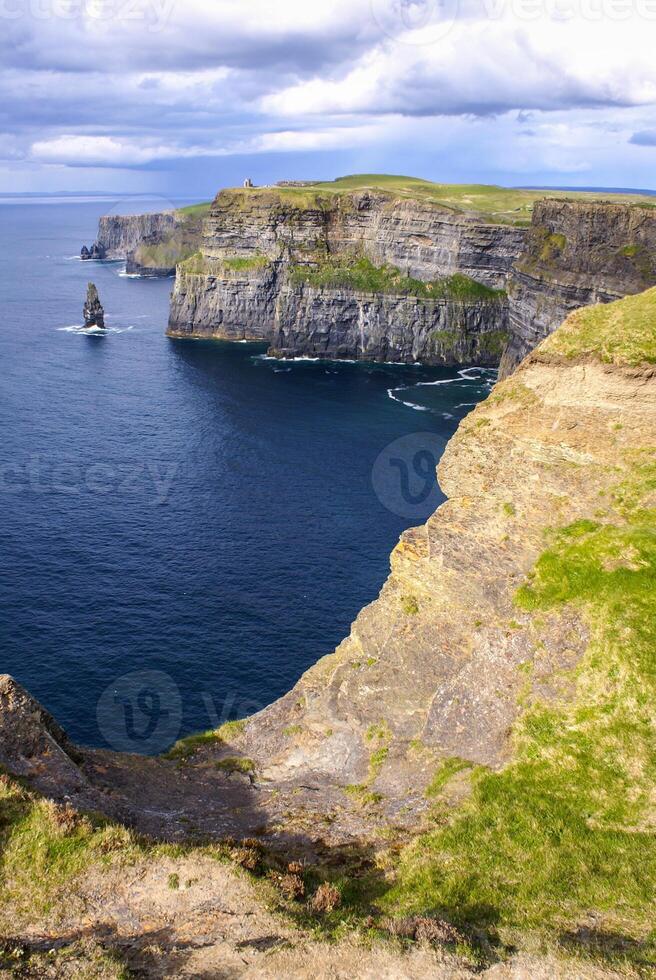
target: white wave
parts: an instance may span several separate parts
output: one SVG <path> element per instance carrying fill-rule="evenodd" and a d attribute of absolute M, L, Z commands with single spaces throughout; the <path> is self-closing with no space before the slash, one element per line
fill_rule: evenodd
<path fill-rule="evenodd" d="M 95 327 L 87 327 L 77 324 L 56 328 L 58 332 L 64 332 L 74 334 L 90 336 L 104 336 L 108 334 L 119 334 L 131 331 L 135 328 L 131 325 L 123 328 L 113 327 L 107 327 L 103 328 Z"/>
<path fill-rule="evenodd" d="M 456 383 L 460 383 L 460 379 L 456 377 L 456 378 L 438 380 L 430 382 L 418 382 L 412 385 L 412 387 L 437 386 L 446 385 Z"/>
<path fill-rule="evenodd" d="M 397 396 L 398 392 L 410 391 L 414 388 L 450 385 L 454 384 L 465 385 L 469 382 L 482 381 L 484 374 L 490 373 L 490 369 L 474 367 L 459 370 L 456 377 L 422 382 L 416 382 L 411 384 L 388 389 L 388 396 L 393 400 L 405 406 L 421 411 L 433 411 L 430 407 L 419 405 L 413 402 L 407 401 Z M 479 403 L 461 403 L 455 408 L 474 407 Z M 454 417 L 451 413 L 442 413 L 442 417 L 448 420 Z M 486 385 L 492 386 L 493 382 L 485 381 Z M 480 372 L 473 377 L 472 372 Z"/>
<path fill-rule="evenodd" d="M 417 411 L 431 412 L 430 408 L 413 402 L 407 401 L 397 397 L 396 392 L 405 390 L 409 390 L 406 388 L 390 388 L 388 391 L 388 397 L 398 403 Z"/>

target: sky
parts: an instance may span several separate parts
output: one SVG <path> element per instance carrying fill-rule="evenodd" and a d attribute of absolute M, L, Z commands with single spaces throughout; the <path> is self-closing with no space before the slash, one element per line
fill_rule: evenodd
<path fill-rule="evenodd" d="M 160 195 L 165 198 L 205 199 L 249 176 L 258 184 L 286 178 L 327 179 L 347 173 L 380 172 L 414 175 L 438 181 L 486 182 L 516 185 L 656 188 L 656 0 L 250 0 L 0 0 L 0 192 L 93 191 Z"/>

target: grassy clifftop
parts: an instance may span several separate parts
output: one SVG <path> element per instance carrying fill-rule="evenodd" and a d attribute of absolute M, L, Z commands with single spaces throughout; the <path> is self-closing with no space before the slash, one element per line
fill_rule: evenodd
<path fill-rule="evenodd" d="M 546 339 L 536 351 L 536 356 L 548 355 L 570 360 L 581 358 L 593 358 L 609 364 L 634 366 L 644 363 L 656 364 L 656 287 L 643 293 L 625 298 L 615 303 L 588 307 L 575 311 L 556 332 Z"/>
<path fill-rule="evenodd" d="M 560 190 L 507 188 L 494 185 L 437 183 L 417 178 L 396 175 L 374 174 L 350 175 L 331 181 L 308 184 L 298 187 L 268 187 L 249 189 L 238 189 L 222 192 L 225 201 L 232 197 L 245 203 L 254 198 L 272 202 L 285 202 L 292 206 L 327 208 L 334 206 L 334 197 L 347 196 L 355 191 L 377 190 L 399 197 L 417 200 L 457 211 L 479 213 L 484 219 L 496 223 L 530 224 L 533 203 L 544 198 L 572 200 L 586 202 L 602 201 L 656 207 L 656 198 L 643 195 L 590 192 L 564 192 Z"/>

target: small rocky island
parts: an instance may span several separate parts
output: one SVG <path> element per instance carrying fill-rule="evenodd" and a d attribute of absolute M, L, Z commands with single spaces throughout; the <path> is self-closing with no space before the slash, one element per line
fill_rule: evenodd
<path fill-rule="evenodd" d="M 104 310 L 100 302 L 99 295 L 95 284 L 89 282 L 87 290 L 86 300 L 83 311 L 85 326 L 87 328 L 95 327 L 101 329 L 105 329 L 104 314 Z"/>
<path fill-rule="evenodd" d="M 106 257 L 106 251 L 102 243 L 96 241 L 90 248 L 83 246 L 81 250 L 80 256 L 83 261 L 96 260 L 104 260 Z"/>

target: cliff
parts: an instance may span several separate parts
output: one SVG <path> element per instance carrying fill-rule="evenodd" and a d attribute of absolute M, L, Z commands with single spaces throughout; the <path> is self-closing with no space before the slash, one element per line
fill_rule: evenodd
<path fill-rule="evenodd" d="M 128 254 L 140 245 L 144 240 L 153 238 L 164 239 L 175 230 L 179 222 L 178 213 L 174 210 L 158 213 L 131 215 L 112 215 L 102 216 L 99 220 L 97 243 L 104 247 L 106 259 L 113 260 L 126 259 Z"/>
<path fill-rule="evenodd" d="M 520 224 L 509 223 L 513 212 L 490 211 L 491 187 L 446 198 L 428 196 L 423 182 L 394 186 L 394 191 L 347 186 L 329 193 L 326 185 L 220 192 L 206 217 L 200 252 L 180 267 L 171 307 L 168 335 L 266 340 L 273 353 L 444 364 L 469 363 L 499 366 L 504 377 L 575 308 L 640 292 L 656 282 L 656 210 L 644 199 L 595 200 L 584 193 L 566 200 L 535 194 L 529 205 L 521 196 Z M 458 279 L 460 288 L 448 289 Z"/>
<path fill-rule="evenodd" d="M 646 204 L 585 203 L 560 200 L 542 200 L 534 205 L 532 223 L 521 255 L 514 265 L 508 288 L 510 341 L 502 359 L 501 376 L 506 377 L 540 341 L 553 332 L 573 309 L 595 303 L 606 303 L 624 296 L 641 292 L 656 283 L 656 209 Z"/>
<path fill-rule="evenodd" d="M 201 253 L 179 267 L 171 307 L 168 335 L 265 340 L 275 353 L 434 363 L 497 363 L 507 332 L 507 307 L 501 289 L 520 250 L 524 231 L 511 226 L 496 225 L 426 202 L 366 190 L 334 196 L 315 191 L 221 191 L 204 224 Z"/>
<path fill-rule="evenodd" d="M 202 247 L 203 255 L 209 258 L 250 258 L 261 254 L 272 260 L 310 261 L 319 254 L 353 253 L 362 254 L 379 266 L 387 264 L 398 267 L 405 275 L 426 281 L 459 273 L 492 288 L 503 288 L 513 262 L 523 248 L 524 230 L 513 226 L 488 224 L 482 217 L 457 211 L 418 199 L 409 199 L 372 189 L 333 194 L 309 190 L 302 191 L 267 190 L 222 191 L 216 198 L 205 223 Z"/>
<path fill-rule="evenodd" d="M 360 358 L 366 360 L 434 364 L 474 364 L 495 367 L 507 338 L 507 304 L 504 295 L 491 295 L 463 300 L 455 298 L 425 299 L 410 295 L 380 295 L 348 290 L 286 283 L 278 295 L 270 340 L 270 352 L 282 357 L 307 356 L 347 358 Z"/>
<path fill-rule="evenodd" d="M 133 215 L 108 215 L 100 218 L 97 239 L 90 250 L 83 246 L 82 259 L 126 260 L 127 274 L 151 276 L 168 276 L 174 274 L 176 266 L 198 250 L 200 244 L 203 218 L 209 206 L 198 205 L 187 208 L 156 213 Z"/>
<path fill-rule="evenodd" d="M 9 680 L 0 682 L 1 763 L 59 802 L 115 815 L 154 839 L 205 843 L 230 838 L 220 855 L 267 876 L 295 907 L 308 889 L 327 879 L 339 895 L 330 913 L 318 898 L 304 908 L 304 921 L 343 932 L 346 923 L 475 948 L 479 964 L 519 948 L 580 952 L 592 969 L 596 959 L 630 971 L 654 962 L 653 900 L 656 893 L 656 741 L 652 705 L 656 696 L 656 290 L 576 311 L 464 420 L 439 464 L 439 481 L 448 498 L 424 526 L 405 532 L 391 559 L 391 576 L 338 649 L 309 669 L 289 694 L 251 718 L 181 742 L 165 760 L 73 749 L 45 712 Z M 109 935 L 159 922 L 165 959 L 182 934 L 161 912 L 160 881 L 189 877 L 184 908 L 174 905 L 217 957 L 223 940 L 207 934 L 211 895 L 192 892 L 206 850 L 155 852 L 156 873 L 135 841 L 102 824 L 77 825 L 69 810 L 29 818 L 47 848 L 51 872 L 69 881 L 74 868 L 81 897 L 78 919 L 68 909 L 63 935 L 75 934 L 81 917 Z M 10 798 L 5 864 L 13 885 L 3 902 L 24 900 L 25 866 L 20 864 L 28 802 L 22 790 L 2 779 L 0 793 Z M 582 977 L 579 960 L 570 968 L 526 964 L 524 975 Z M 112 895 L 131 860 L 137 867 L 133 883 L 116 899 Z M 67 846 L 54 847 L 50 837 L 68 826 Z M 156 909 L 145 910 L 147 888 L 160 895 Z M 89 864 L 115 854 L 89 878 Z"/>

